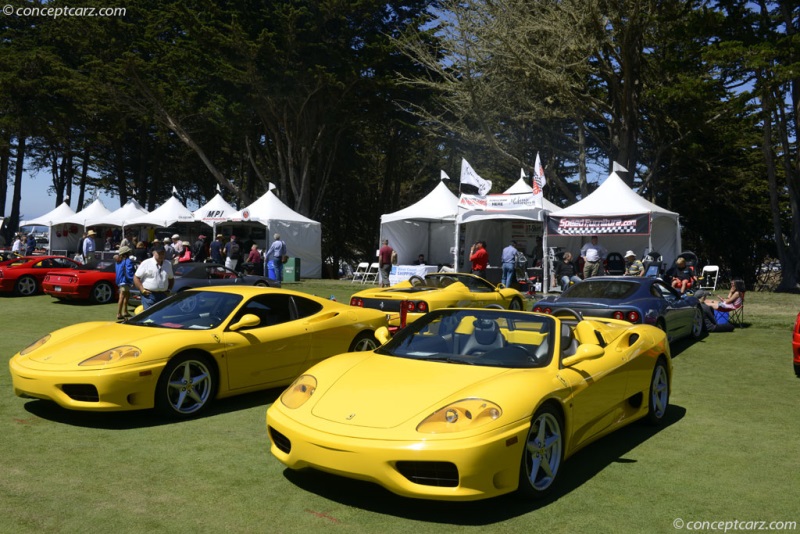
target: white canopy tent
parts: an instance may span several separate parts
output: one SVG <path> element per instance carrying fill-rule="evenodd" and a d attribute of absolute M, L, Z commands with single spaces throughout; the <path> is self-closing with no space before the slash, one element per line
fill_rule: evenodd
<path fill-rule="evenodd" d="M 322 270 L 321 245 L 321 223 L 312 220 L 294 211 L 286 206 L 273 192 L 269 191 L 245 208 L 232 214 L 225 224 L 236 223 L 257 223 L 267 227 L 267 245 L 272 242 L 273 233 L 280 233 L 282 241 L 286 241 L 288 256 L 300 259 L 300 275 L 304 278 L 321 278 Z"/>
<path fill-rule="evenodd" d="M 227 221 L 229 217 L 233 216 L 238 211 L 225 200 L 218 192 L 217 194 L 204 205 L 193 212 L 194 220 L 204 223 L 212 228 L 212 233 L 215 234 L 217 224 Z"/>
<path fill-rule="evenodd" d="M 504 194 L 525 194 L 533 192 L 533 188 L 522 176 L 518 181 L 504 192 Z M 548 211 L 555 211 L 561 209 L 560 207 L 547 200 L 546 198 L 542 198 L 543 208 Z"/>
<path fill-rule="evenodd" d="M 556 207 L 546 199 L 536 200 L 530 188 L 529 192 L 480 196 L 462 194 L 459 200 L 455 241 L 457 249 L 454 259 L 456 270 L 469 271 L 471 264 L 469 260 L 471 243 L 481 240 L 486 242 L 490 266 L 500 266 L 502 249 L 513 240 L 517 241 L 526 253 L 532 250 L 535 245 L 535 235 L 541 235 L 544 216 L 550 206 Z"/>
<path fill-rule="evenodd" d="M 69 251 L 77 250 L 77 246 L 82 234 L 78 224 L 64 222 L 70 217 L 74 216 L 76 213 L 65 201 L 59 206 L 47 213 L 34 219 L 22 221 L 19 227 L 28 226 L 46 226 L 49 230 L 49 245 L 51 253 L 57 252 L 66 254 Z"/>
<path fill-rule="evenodd" d="M 82 210 L 58 222 L 77 224 L 84 227 L 92 226 L 91 221 L 108 215 L 112 212 L 107 209 L 101 200 L 97 198 L 88 206 Z"/>
<path fill-rule="evenodd" d="M 458 210 L 458 198 L 449 190 L 444 182 L 440 181 L 436 187 L 418 202 L 401 210 L 381 216 L 381 238 L 389 240 L 390 246 L 397 252 L 399 264 L 409 264 L 416 260 L 419 254 L 425 254 L 426 262 L 432 264 L 449 264 L 452 260 L 451 248 L 454 241 L 455 221 Z"/>
<path fill-rule="evenodd" d="M 183 223 L 190 223 L 195 221 L 193 214 L 174 196 L 170 196 L 170 198 L 160 206 L 151 212 L 132 219 L 133 220 L 127 221 L 127 225 L 147 225 L 155 227 L 167 228 L 178 222 Z"/>
<path fill-rule="evenodd" d="M 106 215 L 92 219 L 87 220 L 87 226 L 117 226 L 124 227 L 129 224 L 131 220 L 147 215 L 148 211 L 141 206 L 136 200 L 130 199 L 125 205 Z"/>
<path fill-rule="evenodd" d="M 665 262 L 670 263 L 681 253 L 681 234 L 678 214 L 664 209 L 644 199 L 631 189 L 617 174 L 612 172 L 609 176 L 594 192 L 575 204 L 564 209 L 551 212 L 548 216 L 547 240 L 549 245 L 561 247 L 572 252 L 576 257 L 584 243 L 589 241 L 592 235 L 597 235 L 600 243 L 610 252 L 620 252 L 623 256 L 628 249 L 634 251 L 640 259 L 649 251 L 657 251 L 662 255 Z"/>

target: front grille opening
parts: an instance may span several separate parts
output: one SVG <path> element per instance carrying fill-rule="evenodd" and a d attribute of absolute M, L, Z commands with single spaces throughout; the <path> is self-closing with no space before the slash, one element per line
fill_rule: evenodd
<path fill-rule="evenodd" d="M 97 389 L 94 385 L 88 384 L 66 384 L 61 387 L 65 394 L 69 396 L 73 400 L 85 402 L 99 402 L 99 394 Z"/>
<path fill-rule="evenodd" d="M 270 425 L 269 430 L 269 434 L 272 441 L 275 446 L 281 451 L 287 454 L 291 451 L 291 443 L 288 437 L 287 437 L 272 427 Z"/>
<path fill-rule="evenodd" d="M 448 462 L 429 462 L 407 461 L 399 461 L 396 465 L 397 471 L 410 481 L 421 485 L 441 487 L 456 487 L 459 482 L 458 470 L 455 464 Z"/>

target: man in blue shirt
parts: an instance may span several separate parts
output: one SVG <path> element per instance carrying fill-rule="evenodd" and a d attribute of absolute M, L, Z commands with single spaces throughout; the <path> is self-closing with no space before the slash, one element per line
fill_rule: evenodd
<path fill-rule="evenodd" d="M 268 274 L 269 268 L 268 269 L 269 262 L 273 262 L 273 267 L 275 275 L 275 279 L 281 283 L 283 279 L 283 259 L 287 254 L 287 246 L 280 238 L 280 234 L 275 233 L 273 242 L 265 254 L 265 269 Z"/>
<path fill-rule="evenodd" d="M 501 257 L 502 267 L 502 281 L 505 287 L 510 287 L 514 278 L 516 269 L 516 259 L 518 251 L 516 242 L 512 240 L 510 245 L 503 249 Z"/>

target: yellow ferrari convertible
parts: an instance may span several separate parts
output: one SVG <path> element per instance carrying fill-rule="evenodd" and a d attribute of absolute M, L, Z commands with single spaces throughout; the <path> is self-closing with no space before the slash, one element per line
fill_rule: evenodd
<path fill-rule="evenodd" d="M 46 335 L 11 358 L 10 367 L 15 394 L 21 397 L 51 400 L 68 409 L 102 411 L 135 410 L 155 407 L 168 416 L 187 417 L 198 414 L 215 399 L 288 384 L 312 365 L 332 355 L 347 351 L 368 350 L 378 347 L 373 332 L 387 324 L 385 315 L 375 310 L 361 310 L 336 302 L 289 290 L 254 287 L 220 287 L 180 292 L 123 323 L 90 322 L 73 325 Z"/>
<path fill-rule="evenodd" d="M 584 318 L 572 310 L 560 310 L 566 317 L 491 309 L 446 309 L 432 312 L 399 331 L 396 336 L 375 351 L 337 355 L 304 372 L 267 410 L 266 423 L 273 456 L 292 469 L 310 468 L 376 483 L 402 496 L 442 500 L 478 500 L 516 491 L 526 497 L 539 497 L 552 490 L 565 460 L 587 444 L 641 417 L 658 424 L 666 416 L 671 386 L 671 355 L 664 332 L 651 325 L 636 325 L 613 319 Z M 387 337 L 386 329 L 376 332 L 380 340 Z"/>
<path fill-rule="evenodd" d="M 401 305 L 406 307 L 402 311 L 406 315 L 405 322 L 410 323 L 430 311 L 444 308 L 467 307 L 472 308 L 499 307 L 514 310 L 522 310 L 524 296 L 515 289 L 495 286 L 482 278 L 471 274 L 453 273 L 432 273 L 423 277 L 413 276 L 408 280 L 387 288 L 372 288 L 361 291 L 351 296 L 350 304 L 353 306 L 378 309 L 388 314 L 392 326 L 400 326 Z"/>

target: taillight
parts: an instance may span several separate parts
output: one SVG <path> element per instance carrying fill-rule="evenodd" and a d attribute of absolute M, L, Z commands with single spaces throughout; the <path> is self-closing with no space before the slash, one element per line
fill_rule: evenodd
<path fill-rule="evenodd" d="M 621 311 L 615 311 L 613 314 L 613 318 L 617 320 L 624 320 L 625 318 L 625 314 Z"/>
<path fill-rule="evenodd" d="M 364 304 L 363 299 L 356 297 L 351 297 L 350 304 L 351 306 L 364 307 Z"/>
<path fill-rule="evenodd" d="M 640 315 L 638 311 L 632 310 L 627 312 L 619 311 L 615 311 L 613 314 L 613 318 L 619 320 L 625 320 L 632 323 L 638 323 L 640 319 Z"/>
<path fill-rule="evenodd" d="M 428 306 L 426 302 L 422 301 L 418 303 L 417 304 L 417 308 L 420 313 L 427 313 L 428 311 Z"/>
<path fill-rule="evenodd" d="M 544 309 L 544 313 L 549 314 L 553 313 L 552 312 L 552 308 L 547 307 L 545 308 Z"/>
<path fill-rule="evenodd" d="M 540 313 L 542 312 L 542 308 L 539 306 L 535 306 L 532 311 L 535 312 Z"/>
<path fill-rule="evenodd" d="M 627 315 L 627 320 L 631 322 L 632 323 L 638 323 L 640 319 L 640 314 L 636 311 L 629 311 Z"/>

